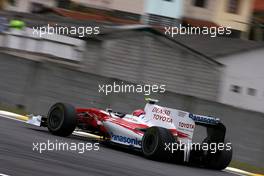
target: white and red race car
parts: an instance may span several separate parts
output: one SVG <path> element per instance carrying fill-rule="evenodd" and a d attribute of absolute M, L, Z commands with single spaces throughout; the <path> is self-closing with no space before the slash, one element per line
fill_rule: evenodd
<path fill-rule="evenodd" d="M 136 110 L 131 114 L 125 114 L 111 111 L 111 109 L 103 110 L 95 108 L 76 108 L 70 104 L 62 103 L 57 103 L 52 106 L 49 111 L 47 117 L 41 116 L 32 116 L 27 122 L 39 126 L 47 127 L 52 134 L 65 137 L 70 135 L 77 129 L 89 133 L 101 136 L 104 141 L 112 144 L 116 144 L 133 149 L 140 150 L 146 158 L 161 160 L 173 160 L 182 163 L 194 163 L 208 168 L 221 170 L 227 167 L 231 160 L 232 156 L 232 145 L 225 140 L 226 129 L 219 119 L 201 115 L 196 115 L 188 112 L 156 105 L 157 101 L 149 98 L 144 110 Z M 207 135 L 200 145 L 192 144 L 193 135 L 196 125 L 201 125 L 207 127 Z"/>

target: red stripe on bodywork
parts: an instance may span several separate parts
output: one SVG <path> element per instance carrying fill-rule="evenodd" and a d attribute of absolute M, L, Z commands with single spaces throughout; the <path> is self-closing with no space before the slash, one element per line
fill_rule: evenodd
<path fill-rule="evenodd" d="M 139 124 L 131 122 L 126 121 L 122 119 L 117 119 L 112 118 L 108 119 L 108 121 L 112 121 L 111 122 L 121 126 L 134 132 L 140 135 L 142 135 L 145 133 L 139 130 L 136 129 L 141 129 L 148 128 L 148 126 L 146 125 Z"/>
<path fill-rule="evenodd" d="M 189 138 L 189 135 L 182 132 L 177 131 L 179 130 L 173 129 L 169 129 L 172 134 L 175 135 L 176 135 L 181 138 Z"/>

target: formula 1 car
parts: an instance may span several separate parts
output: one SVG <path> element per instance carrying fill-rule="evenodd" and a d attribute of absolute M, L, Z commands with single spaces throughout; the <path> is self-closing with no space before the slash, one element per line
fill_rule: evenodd
<path fill-rule="evenodd" d="M 64 103 L 57 103 L 52 106 L 49 111 L 47 117 L 41 116 L 32 116 L 28 123 L 40 126 L 47 127 L 52 134 L 65 137 L 71 135 L 75 129 L 101 136 L 104 142 L 112 144 L 116 144 L 133 149 L 138 150 L 146 157 L 150 159 L 161 160 L 173 160 L 180 163 L 186 163 L 190 164 L 195 163 L 202 166 L 213 169 L 221 170 L 227 167 L 231 160 L 232 156 L 232 145 L 225 140 L 226 127 L 217 118 L 200 115 L 196 115 L 188 112 L 164 107 L 156 105 L 157 101 L 149 98 L 144 110 L 136 110 L 131 114 L 126 114 L 112 111 L 111 109 L 104 110 L 93 108 L 74 108 L 72 105 Z M 207 136 L 198 147 L 192 143 L 193 134 L 196 125 L 201 125 L 207 127 Z"/>

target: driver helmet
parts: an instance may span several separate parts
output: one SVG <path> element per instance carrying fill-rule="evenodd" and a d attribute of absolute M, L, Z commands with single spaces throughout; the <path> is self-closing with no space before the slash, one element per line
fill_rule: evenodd
<path fill-rule="evenodd" d="M 145 115 L 145 111 L 143 109 L 140 109 L 133 111 L 133 114 L 132 112 L 133 116 L 137 116 L 138 117 L 142 115 Z"/>

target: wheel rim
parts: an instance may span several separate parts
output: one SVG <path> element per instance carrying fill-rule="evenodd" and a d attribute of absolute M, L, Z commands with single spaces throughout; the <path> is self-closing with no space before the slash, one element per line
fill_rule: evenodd
<path fill-rule="evenodd" d="M 154 152 L 156 147 L 157 147 L 157 140 L 155 135 L 151 134 L 150 134 L 147 136 L 146 137 L 143 143 L 144 147 L 144 152 L 147 153 L 147 154 L 152 153 Z"/>
<path fill-rule="evenodd" d="M 58 107 L 54 108 L 50 113 L 49 118 L 49 125 L 52 130 L 54 130 L 58 129 L 61 125 L 63 121 L 64 114 L 62 110 Z"/>

